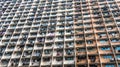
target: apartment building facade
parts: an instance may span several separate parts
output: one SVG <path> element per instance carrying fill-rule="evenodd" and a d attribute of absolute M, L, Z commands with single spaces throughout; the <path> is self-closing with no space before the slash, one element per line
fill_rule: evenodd
<path fill-rule="evenodd" d="M 120 0 L 1 0 L 0 3 L 0 57 L 0 67 L 120 67 Z"/>

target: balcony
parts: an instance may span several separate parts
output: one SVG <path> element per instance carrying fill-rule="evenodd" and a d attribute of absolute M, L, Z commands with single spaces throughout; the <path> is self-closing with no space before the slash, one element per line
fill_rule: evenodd
<path fill-rule="evenodd" d="M 85 30 L 81 29 L 76 29 L 75 32 L 76 35 L 81 34 L 85 33 L 83 31 Z"/>
<path fill-rule="evenodd" d="M 93 55 L 89 56 L 88 62 L 91 63 L 99 63 L 100 61 L 98 56 L 93 56 L 95 55 L 91 56 Z"/>
<path fill-rule="evenodd" d="M 52 37 L 56 34 L 54 33 L 49 33 L 45 36 L 49 36 Z"/>
<path fill-rule="evenodd" d="M 63 55 L 63 50 L 61 49 L 56 49 L 58 50 L 54 50 L 53 55 L 54 56 L 58 57 Z"/>
<path fill-rule="evenodd" d="M 7 62 L 2 62 L 4 63 L 0 63 L 0 66 L 3 67 L 7 67 L 8 62 L 7 64 Z"/>
<path fill-rule="evenodd" d="M 95 38 L 93 34 L 87 34 L 85 37 L 85 38 L 90 40 L 91 38 L 91 40 Z"/>
<path fill-rule="evenodd" d="M 2 59 L 10 59 L 11 58 L 11 54 L 7 54 L 3 56 L 2 55 Z"/>
<path fill-rule="evenodd" d="M 85 42 L 83 41 L 78 41 L 80 40 L 76 41 L 76 47 L 85 47 Z"/>
<path fill-rule="evenodd" d="M 61 49 L 65 46 L 62 44 L 63 43 L 54 45 L 54 48 L 57 49 Z"/>
<path fill-rule="evenodd" d="M 64 53 L 64 55 L 69 56 L 75 55 L 74 54 L 74 50 L 72 49 L 66 49 Z"/>
<path fill-rule="evenodd" d="M 62 32 L 56 32 L 56 36 L 64 35 L 64 31 L 60 31 Z"/>
<path fill-rule="evenodd" d="M 104 64 L 101 66 L 106 67 L 118 67 L 114 64 Z"/>
<path fill-rule="evenodd" d="M 33 56 L 36 57 L 40 57 L 41 55 L 41 53 L 33 53 L 32 57 Z"/>
<path fill-rule="evenodd" d="M 21 57 L 21 53 L 14 53 L 11 58 L 20 58 Z"/>
<path fill-rule="evenodd" d="M 119 34 L 116 32 L 109 32 L 109 37 L 111 38 L 115 38 L 119 37 Z"/>
<path fill-rule="evenodd" d="M 45 58 L 44 57 L 41 63 L 41 65 L 50 65 L 51 63 L 51 59 L 48 57 Z"/>
<path fill-rule="evenodd" d="M 29 66 L 29 62 L 25 61 L 24 62 L 20 62 L 18 66 L 21 66 L 19 67 L 24 66 Z"/>
<path fill-rule="evenodd" d="M 69 41 L 74 40 L 74 37 L 72 36 L 66 36 L 65 41 Z"/>
<path fill-rule="evenodd" d="M 44 49 L 52 49 L 53 47 L 53 45 L 49 46 L 45 46 Z"/>
<path fill-rule="evenodd" d="M 78 64 L 83 64 L 87 63 L 87 57 L 83 55 L 79 56 L 76 58 L 77 65 Z"/>
<path fill-rule="evenodd" d="M 13 61 L 10 61 L 8 65 L 10 67 L 14 67 L 18 66 L 18 62 L 16 61 L 17 62 Z"/>
<path fill-rule="evenodd" d="M 87 52 L 89 54 L 97 54 L 98 52 L 97 53 L 97 48 L 92 47 L 88 47 Z"/>
<path fill-rule="evenodd" d="M 45 42 L 45 38 L 43 37 L 41 37 L 37 39 L 37 43 L 38 45 L 41 41 L 41 43 Z"/>
<path fill-rule="evenodd" d="M 74 64 L 74 60 L 64 60 L 64 64 Z"/>
<path fill-rule="evenodd" d="M 56 27 L 56 30 L 63 30 L 64 28 L 64 26 L 60 26 Z"/>
<path fill-rule="evenodd" d="M 24 45 L 21 46 L 17 46 L 14 50 L 15 51 L 22 51 L 24 48 L 23 49 Z"/>
<path fill-rule="evenodd" d="M 32 50 L 34 48 L 30 46 L 32 45 L 28 46 L 30 45 L 25 45 L 27 46 L 23 49 L 26 50 Z"/>
<path fill-rule="evenodd" d="M 30 66 L 39 66 L 39 62 L 35 61 L 37 62 L 32 62 L 31 61 Z"/>
<path fill-rule="evenodd" d="M 55 41 L 61 42 L 59 41 L 64 41 L 64 37 L 59 37 L 61 38 L 56 38 Z"/>
<path fill-rule="evenodd" d="M 66 26 L 65 29 L 73 29 L 73 28 L 72 24 L 71 26 Z"/>
<path fill-rule="evenodd" d="M 27 33 L 31 30 L 22 30 L 22 33 Z"/>
<path fill-rule="evenodd" d="M 105 40 L 100 40 L 97 42 L 99 46 L 104 45 L 108 45 L 109 43 L 107 39 L 103 39 Z"/>
<path fill-rule="evenodd" d="M 18 36 L 15 36 L 11 37 L 11 39 L 18 39 L 20 37 Z"/>
<path fill-rule="evenodd" d="M 107 55 L 105 55 L 100 58 L 102 63 L 112 63 L 116 61 L 114 60 L 116 59 L 112 58 L 112 56 L 108 55 L 109 56 L 105 57 Z"/>
<path fill-rule="evenodd" d="M 53 42 L 54 41 L 54 37 L 49 38 L 51 37 L 48 38 L 44 41 L 47 42 Z"/>
<path fill-rule="evenodd" d="M 99 27 L 95 29 L 95 32 L 105 32 L 106 31 L 105 28 Z"/>
<path fill-rule="evenodd" d="M 10 48 L 7 48 L 6 51 L 13 51 L 14 49 L 14 47 Z"/>
<path fill-rule="evenodd" d="M 74 31 L 67 31 L 65 34 L 65 35 L 69 35 L 74 34 Z"/>
<path fill-rule="evenodd" d="M 32 51 L 24 51 L 23 55 L 21 56 L 23 57 L 30 58 L 32 53 Z"/>
<path fill-rule="evenodd" d="M 52 62 L 52 65 L 61 65 L 63 63 L 62 59 L 64 58 L 54 58 Z"/>
<path fill-rule="evenodd" d="M 111 54 L 112 52 L 111 48 L 109 47 L 110 48 L 104 47 L 100 49 L 99 52 L 101 54 Z"/>
<path fill-rule="evenodd" d="M 67 45 L 64 47 L 69 48 L 73 48 L 74 47 L 74 43 L 70 42 L 65 44 Z"/>
<path fill-rule="evenodd" d="M 43 44 L 35 44 L 34 47 L 34 49 L 39 50 L 37 49 L 42 49 L 43 48 Z"/>
<path fill-rule="evenodd" d="M 111 38 L 111 43 L 115 45 L 118 45 L 120 43 L 120 39 L 118 38 L 113 38 L 112 40 Z"/>
<path fill-rule="evenodd" d="M 30 66 L 39 66 L 40 64 L 40 60 L 42 59 L 38 58 L 33 58 L 30 63 Z"/>
<path fill-rule="evenodd" d="M 37 32 L 39 30 L 37 29 L 31 29 L 30 32 Z M 35 34 L 34 36 L 36 36 Z"/>
<path fill-rule="evenodd" d="M 116 31 L 118 29 L 112 26 L 108 26 L 107 29 L 109 31 Z"/>
<path fill-rule="evenodd" d="M 101 33 L 96 35 L 97 37 L 97 39 L 103 39 L 107 38 L 107 34 L 105 33 Z"/>
<path fill-rule="evenodd" d="M 44 52 L 43 56 L 51 56 L 52 54 L 52 50 L 46 50 L 48 49 L 44 50 Z"/>
<path fill-rule="evenodd" d="M 3 39 L 7 40 L 11 39 L 11 36 L 5 36 L 7 37 L 3 37 Z"/>

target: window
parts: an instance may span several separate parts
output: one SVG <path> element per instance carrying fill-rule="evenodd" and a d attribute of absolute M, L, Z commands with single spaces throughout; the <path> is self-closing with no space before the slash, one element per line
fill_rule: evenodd
<path fill-rule="evenodd" d="M 106 67 L 116 67 L 112 64 L 108 64 L 106 65 L 104 66 Z"/>
<path fill-rule="evenodd" d="M 120 55 L 116 55 L 116 58 L 120 58 Z"/>
<path fill-rule="evenodd" d="M 120 50 L 120 46 L 116 46 L 118 47 L 115 47 L 115 50 Z"/>
<path fill-rule="evenodd" d="M 87 44 L 93 44 L 93 41 L 89 41 L 91 40 L 87 41 Z"/>
<path fill-rule="evenodd" d="M 72 57 L 68 57 L 64 59 L 68 61 L 69 60 L 74 60 L 74 58 Z"/>
<path fill-rule="evenodd" d="M 84 48 L 77 48 L 77 51 L 80 52 L 85 52 L 87 50 Z"/>
<path fill-rule="evenodd" d="M 99 49 L 104 50 L 110 50 L 110 47 L 102 47 Z"/>
<path fill-rule="evenodd" d="M 107 40 L 100 40 L 100 43 L 103 44 L 107 42 Z"/>
<path fill-rule="evenodd" d="M 106 59 L 112 59 L 112 56 L 110 55 L 104 55 L 103 58 Z"/>
<path fill-rule="evenodd" d="M 111 42 L 118 42 L 120 40 L 118 39 L 112 39 Z"/>

